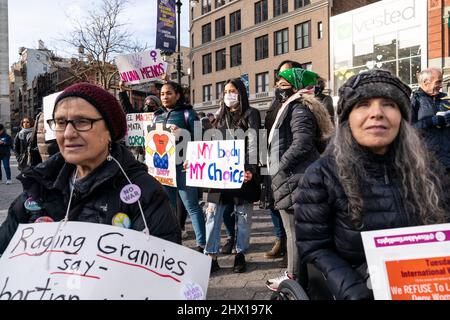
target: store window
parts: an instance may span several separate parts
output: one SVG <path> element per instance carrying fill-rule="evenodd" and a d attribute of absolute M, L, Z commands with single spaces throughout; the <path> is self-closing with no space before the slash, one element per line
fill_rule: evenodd
<path fill-rule="evenodd" d="M 339 15 L 335 16 L 330 19 L 332 57 L 333 89 L 335 93 L 344 82 L 353 75 L 372 69 L 379 69 L 388 70 L 413 88 L 417 87 L 417 73 L 427 64 L 427 6 L 426 1 L 414 0 L 391 1 L 388 9 L 383 2 L 377 3 Z"/>

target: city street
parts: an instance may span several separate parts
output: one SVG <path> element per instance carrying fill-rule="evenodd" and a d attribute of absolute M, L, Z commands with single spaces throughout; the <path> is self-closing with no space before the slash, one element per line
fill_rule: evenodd
<path fill-rule="evenodd" d="M 271 292 L 266 288 L 265 283 L 266 280 L 282 273 L 284 270 L 277 267 L 280 259 L 273 260 L 269 260 L 264 257 L 264 252 L 270 250 L 274 240 L 272 223 L 269 213 L 265 210 L 260 210 L 255 206 L 256 212 L 253 221 L 250 251 L 246 256 L 247 264 L 247 272 L 240 274 L 236 274 L 232 271 L 234 259 L 234 254 L 229 256 L 222 255 L 218 257 L 221 270 L 213 274 L 210 278 L 207 296 L 207 300 L 266 300 L 270 298 Z M 13 185 L 5 185 L 4 180 L 0 184 L 0 222 L 3 222 L 6 217 L 9 205 L 22 190 L 20 182 L 14 178 L 18 175 L 17 164 L 13 156 L 11 159 L 11 166 L 13 181 Z M 189 219 L 186 227 L 190 238 L 182 243 L 188 247 L 195 247 L 194 235 L 190 221 Z M 222 242 L 224 242 L 225 236 L 223 232 Z"/>

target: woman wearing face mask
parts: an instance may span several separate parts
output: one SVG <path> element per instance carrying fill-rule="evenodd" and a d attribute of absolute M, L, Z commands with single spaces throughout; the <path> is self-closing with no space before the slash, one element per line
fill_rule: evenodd
<path fill-rule="evenodd" d="M 160 93 L 161 97 L 162 107 L 155 112 L 155 116 L 154 123 L 162 123 L 164 128 L 168 128 L 176 135 L 178 129 L 188 130 L 192 140 L 194 136 L 194 122 L 199 120 L 197 114 L 190 105 L 187 105 L 184 100 L 184 95 L 182 87 L 176 83 L 172 82 L 168 82 L 162 86 Z M 177 188 L 166 186 L 165 187 L 174 210 L 177 208 L 177 191 L 191 219 L 196 238 L 197 245 L 196 250 L 203 253 L 206 241 L 205 234 L 205 223 L 203 211 L 199 205 L 198 200 L 198 188 L 186 186 L 186 175 L 183 169 L 183 162 L 177 164 L 176 168 L 177 172 Z M 175 154 L 178 154 L 178 149 Z"/>
<path fill-rule="evenodd" d="M 326 140 L 331 134 L 332 124 L 327 111 L 324 107 L 314 96 L 314 87 L 317 82 L 317 75 L 310 71 L 299 68 L 293 68 L 279 72 L 279 79 L 276 84 L 278 97 L 283 104 L 279 110 L 269 135 L 269 172 L 272 178 L 272 187 L 275 205 L 275 209 L 279 209 L 286 232 L 287 239 L 288 269 L 282 276 L 267 280 L 266 284 L 270 290 L 277 290 L 279 283 L 287 279 L 293 279 L 298 277 L 298 254 L 295 242 L 295 228 L 293 210 L 293 193 L 301 177 L 308 166 L 318 159 L 325 146 Z"/>
<path fill-rule="evenodd" d="M 270 251 L 265 253 L 265 257 L 271 259 L 283 257 L 282 261 L 279 263 L 279 267 L 283 268 L 287 267 L 286 237 L 285 229 L 281 217 L 280 212 L 274 208 L 274 204 L 273 193 L 271 187 L 271 178 L 269 174 L 264 177 L 264 183 L 266 186 L 266 190 L 267 196 L 266 196 L 268 207 L 270 211 L 272 222 L 274 226 L 274 231 L 276 239 L 274 244 Z M 280 95 L 279 89 L 275 89 L 275 96 L 269 108 L 266 113 L 264 124 L 267 133 L 269 133 L 275 121 L 277 114 L 283 103 L 280 101 L 283 99 Z M 277 69 L 276 74 L 287 69 L 290 69 L 295 67 L 300 68 L 301 64 L 297 62 L 289 60 L 286 60 L 281 62 Z"/>
<path fill-rule="evenodd" d="M 258 132 L 261 122 L 259 111 L 254 108 L 250 107 L 245 86 L 240 79 L 227 80 L 224 90 L 223 100 L 217 117 L 216 128 L 222 132 L 223 138 L 230 139 L 235 139 L 233 131 L 240 129 L 245 132 L 249 132 L 246 139 L 246 152 L 244 182 L 240 190 L 210 190 L 209 194 L 216 193 L 217 205 L 215 211 L 211 212 L 207 211 L 207 220 L 206 224 L 207 236 L 207 241 L 205 249 L 205 253 L 209 254 L 213 260 L 211 271 L 216 271 L 220 268 L 217 261 L 217 254 L 219 250 L 220 240 L 220 235 L 222 220 L 225 214 L 233 214 L 236 218 L 237 224 L 236 253 L 233 271 L 237 273 L 245 272 L 246 268 L 245 253 L 249 246 L 251 227 L 253 206 L 253 202 L 259 200 L 260 190 L 257 167 L 257 140 Z"/>

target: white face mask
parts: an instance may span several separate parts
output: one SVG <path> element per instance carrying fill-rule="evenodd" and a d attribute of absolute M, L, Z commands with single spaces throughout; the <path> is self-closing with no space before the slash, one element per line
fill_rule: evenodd
<path fill-rule="evenodd" d="M 234 93 L 228 93 L 224 95 L 224 102 L 226 106 L 231 108 L 236 106 L 239 102 L 239 95 Z"/>

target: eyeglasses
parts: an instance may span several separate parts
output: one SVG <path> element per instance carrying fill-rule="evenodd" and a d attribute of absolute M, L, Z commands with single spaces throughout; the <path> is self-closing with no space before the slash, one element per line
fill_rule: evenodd
<path fill-rule="evenodd" d="M 103 118 L 93 119 L 85 118 L 81 118 L 83 119 L 68 120 L 62 119 L 53 119 L 47 120 L 47 122 L 51 130 L 58 132 L 60 132 L 65 131 L 69 123 L 73 124 L 72 125 L 77 131 L 82 132 L 88 131 L 92 129 L 93 123 L 101 120 L 105 120 Z"/>

